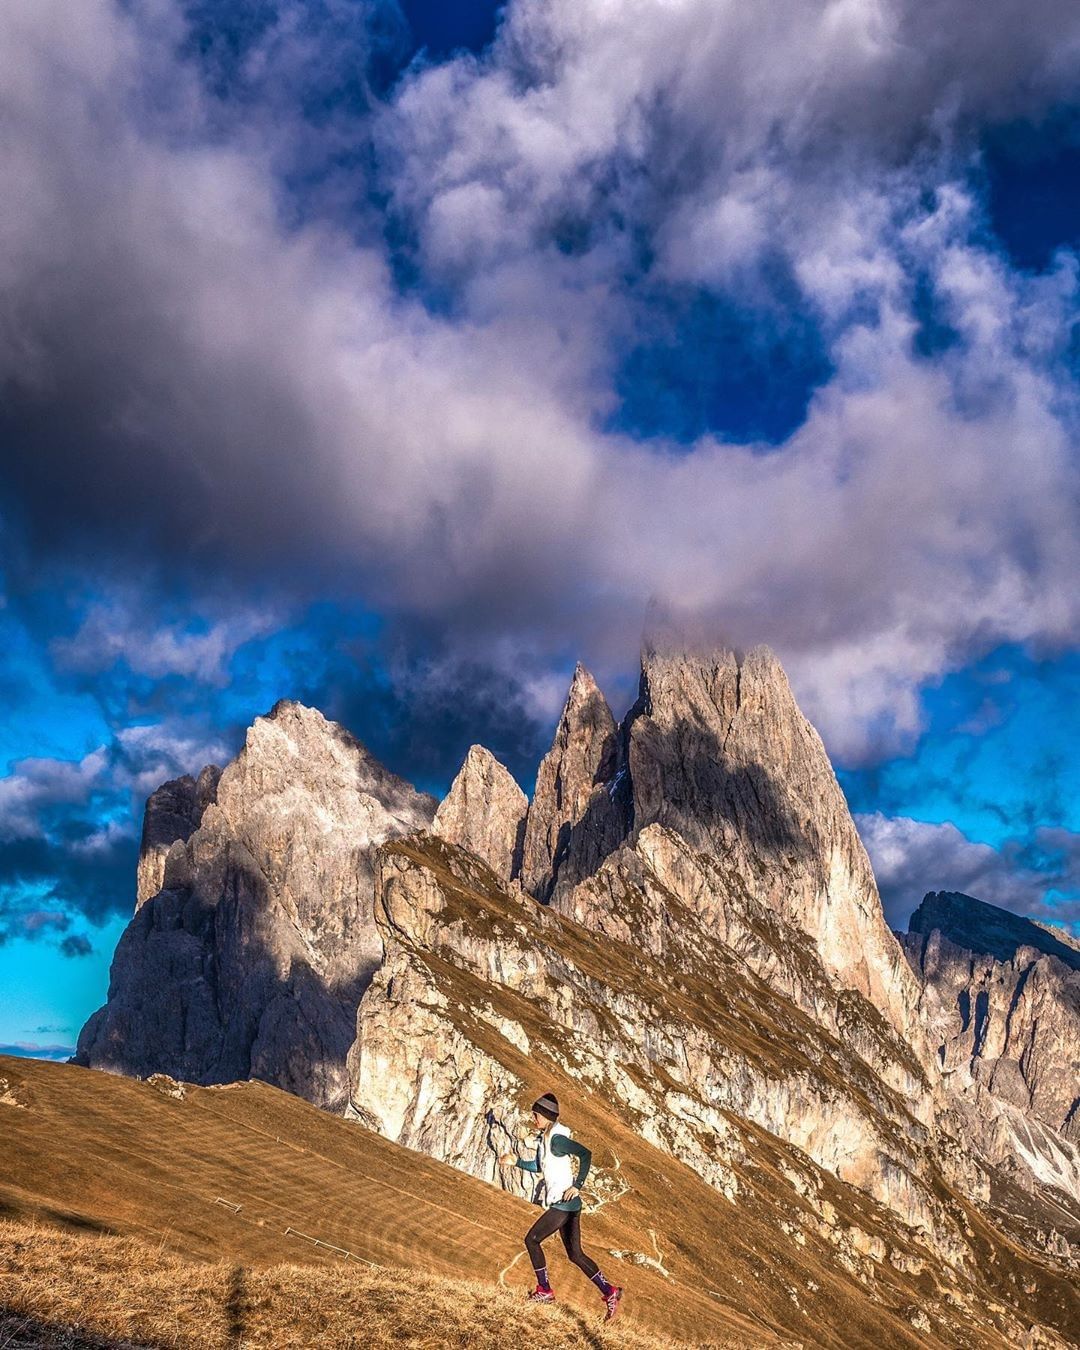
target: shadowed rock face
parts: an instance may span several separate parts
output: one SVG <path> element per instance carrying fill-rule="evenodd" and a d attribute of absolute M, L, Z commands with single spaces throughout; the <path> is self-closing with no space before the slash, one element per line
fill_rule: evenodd
<path fill-rule="evenodd" d="M 438 835 L 478 856 L 505 882 L 520 869 L 528 801 L 509 771 L 483 747 L 475 745 L 470 748 L 462 767 L 435 815 L 433 829 Z"/>
<path fill-rule="evenodd" d="M 150 795 L 145 808 L 137 876 L 136 909 L 159 892 L 163 882 L 166 856 L 172 844 L 178 840 L 185 842 L 199 825 L 206 808 L 215 798 L 222 769 L 212 764 L 204 767 L 196 779 L 186 775 L 163 784 Z"/>
<path fill-rule="evenodd" d="M 1080 971 L 1080 945 L 1065 932 L 1058 933 L 999 907 L 960 893 L 929 892 L 909 919 L 909 934 L 927 936 L 936 931 L 955 945 L 973 953 L 988 955 L 1003 963 L 1013 960 L 1021 949 L 1029 949 L 1035 953 L 1053 957 L 1070 969 Z"/>
<path fill-rule="evenodd" d="M 693 849 L 722 860 L 748 892 L 810 936 L 826 969 L 843 984 L 864 995 L 924 1054 L 914 1010 L 919 991 L 884 917 L 870 864 L 819 735 L 799 711 L 780 663 L 767 648 L 756 648 L 741 660 L 730 650 L 707 655 L 647 650 L 643 656 L 640 698 L 626 721 L 635 835 L 656 822 L 682 837 Z"/>
<path fill-rule="evenodd" d="M 960 893 L 929 893 L 912 916 L 909 933 L 900 940 L 923 985 L 922 1010 L 942 1065 L 961 1091 L 973 1084 L 983 1085 L 998 1098 L 1032 1116 L 1076 1143 L 1080 1143 L 1080 952 L 1070 942 L 1023 918 Z"/>
<path fill-rule="evenodd" d="M 201 1084 L 259 1077 L 333 1109 L 343 1109 L 347 1096 L 343 1063 L 353 1035 L 356 1005 L 380 960 L 381 946 L 372 913 L 372 855 L 379 844 L 430 824 L 436 803 L 387 771 L 344 729 L 298 703 L 282 701 L 249 729 L 243 750 L 221 775 L 215 802 L 208 804 L 194 833 L 173 843 L 166 855 L 162 890 L 141 905 L 116 949 L 107 1004 L 90 1019 L 80 1037 L 76 1060 L 84 1065 L 143 1076 L 157 1071 Z"/>
<path fill-rule="evenodd" d="M 608 705 L 590 673 L 578 663 L 550 751 L 541 762 L 526 825 L 521 873 L 522 887 L 543 902 L 592 873 L 626 836 L 628 795 L 623 764 L 620 733 Z"/>

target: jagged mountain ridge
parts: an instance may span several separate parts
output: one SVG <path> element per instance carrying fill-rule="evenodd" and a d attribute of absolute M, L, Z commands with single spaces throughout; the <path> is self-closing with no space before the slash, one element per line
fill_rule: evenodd
<path fill-rule="evenodd" d="M 158 1072 L 201 1084 L 258 1077 L 331 1109 L 343 1109 L 348 1096 L 343 1065 L 353 1037 L 356 1006 L 382 955 L 372 914 L 373 854 L 379 843 L 431 824 L 437 803 L 387 771 L 351 735 L 316 711 L 282 699 L 266 717 L 256 718 L 237 757 L 224 769 L 194 831 L 173 841 L 165 855 L 161 890 L 142 902 L 116 948 L 107 1004 L 90 1018 L 79 1038 L 76 1063 L 141 1076 Z M 153 848 L 161 851 L 160 829 L 153 834 Z"/>
<path fill-rule="evenodd" d="M 955 1091 L 972 1093 L 980 1087 L 1076 1144 L 1080 1142 L 1080 951 L 1067 940 L 1028 920 L 960 893 L 929 893 L 913 914 L 901 944 L 923 984 L 923 1015 L 933 1035 L 944 1071 L 955 1079 Z"/>
<path fill-rule="evenodd" d="M 332 1036 L 268 1038 L 251 1059 L 263 1076 L 339 1110 L 345 1102 L 384 1134 L 494 1180 L 492 1141 L 525 1079 L 507 1066 L 526 1054 L 571 1083 L 587 1080 L 657 1147 L 686 1162 L 713 1186 L 737 1189 L 745 1155 L 717 1143 L 761 1129 L 925 1234 L 925 1261 L 970 1262 L 971 1242 L 939 1197 L 942 1185 L 989 1206 L 997 1181 L 985 1164 L 1013 1155 L 1036 1175 L 1058 1136 L 1034 1143 L 1035 1167 L 1023 1155 L 999 1098 L 952 1101 L 926 1033 L 923 989 L 885 923 L 868 861 L 820 740 L 796 707 L 782 670 L 769 652 L 694 654 L 645 651 L 639 700 L 619 727 L 588 673 L 579 668 L 531 804 L 488 752 L 474 746 L 434 822 L 441 841 L 417 841 L 426 862 L 369 835 L 348 867 L 373 870 L 371 932 L 380 920 L 385 959 L 358 1008 L 342 985 L 334 991 Z M 209 897 L 220 881 L 214 848 L 193 851 L 189 840 L 151 907 L 172 925 L 177 892 Z M 522 1030 L 528 1019 L 491 1013 L 524 987 L 550 1037 L 574 1042 L 575 1055 L 543 1054 Z M 114 1013 L 98 1014 L 122 1042 L 141 957 L 118 953 Z M 586 928 L 600 945 L 585 964 L 540 940 L 554 920 Z M 300 842 L 309 862 L 324 846 L 306 808 L 276 840 L 277 853 Z M 610 978 L 625 947 L 663 969 L 648 993 L 637 980 Z M 317 800 L 319 769 L 306 784 L 295 753 L 268 786 Z M 493 945 L 491 907 L 474 901 L 487 887 L 522 921 Z M 1074 1151 L 1066 1151 L 1054 1180 L 1080 1186 Z M 217 931 L 199 934 L 200 952 L 215 951 Z M 319 1057 L 334 1071 L 316 1081 L 309 1067 Z M 306 1032 L 326 1015 L 318 1009 L 300 1019 Z M 244 791 L 259 795 L 268 785 L 252 774 Z M 448 1084 L 424 1076 L 455 1065 Z M 429 878 L 458 869 L 453 886 Z M 408 821 L 385 838 L 409 836 Z"/>

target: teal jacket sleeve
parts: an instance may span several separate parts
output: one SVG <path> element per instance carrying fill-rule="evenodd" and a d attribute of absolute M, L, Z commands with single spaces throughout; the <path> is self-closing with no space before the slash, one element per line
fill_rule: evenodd
<path fill-rule="evenodd" d="M 534 1173 L 539 1173 L 539 1164 L 536 1158 L 530 1159 L 526 1159 L 519 1156 L 516 1161 L 516 1166 L 525 1172 Z"/>
<path fill-rule="evenodd" d="M 581 1189 L 588 1175 L 591 1163 L 591 1151 L 580 1143 L 563 1135 L 555 1135 L 551 1142 L 551 1151 L 553 1156 L 561 1157 L 570 1155 L 578 1159 L 578 1169 L 575 1185 Z"/>

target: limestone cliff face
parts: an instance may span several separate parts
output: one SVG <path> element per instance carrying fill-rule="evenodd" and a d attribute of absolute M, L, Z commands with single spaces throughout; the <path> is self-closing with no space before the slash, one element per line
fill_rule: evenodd
<path fill-rule="evenodd" d="M 555 892 L 591 874 L 626 835 L 628 824 L 628 792 L 621 750 L 621 735 L 609 707 L 588 670 L 578 664 L 550 751 L 541 762 L 527 819 L 520 882 L 529 893 L 546 902 Z"/>
<path fill-rule="evenodd" d="M 641 694 L 628 719 L 628 761 L 635 833 L 657 822 L 681 837 L 696 851 L 722 861 L 728 875 L 763 904 L 810 936 L 825 969 L 843 985 L 865 996 L 924 1055 L 926 1050 L 916 1013 L 919 988 L 885 920 L 871 867 L 819 735 L 798 709 L 781 665 L 767 648 L 755 648 L 743 660 L 728 650 L 705 655 L 647 650 L 642 661 Z"/>
<path fill-rule="evenodd" d="M 520 868 L 528 800 L 509 772 L 489 751 L 478 745 L 470 748 L 462 767 L 434 816 L 434 833 L 480 857 L 502 879 L 507 882 Z"/>
<path fill-rule="evenodd" d="M 1074 1143 L 1080 1143 L 1080 952 L 1068 940 L 1007 911 L 958 893 L 929 893 L 913 915 L 902 945 L 923 984 L 922 1010 L 946 1074 L 954 1078 L 959 1091 L 976 1082 L 1013 1107 L 1043 1123 Z"/>
<path fill-rule="evenodd" d="M 136 908 L 158 893 L 163 884 L 165 859 L 172 844 L 177 841 L 185 842 L 199 825 L 207 806 L 215 800 L 221 769 L 215 765 L 206 765 L 196 779 L 188 775 L 164 783 L 149 796 L 145 808 L 138 866 Z"/>
<path fill-rule="evenodd" d="M 349 733 L 314 710 L 284 700 L 251 727 L 239 756 L 222 772 L 216 794 L 191 837 L 174 841 L 166 855 L 162 890 L 141 904 L 116 950 L 107 1005 L 91 1018 L 79 1039 L 77 1058 L 84 1065 L 140 1075 L 159 1072 L 205 1084 L 257 1076 L 331 1108 L 342 1109 L 348 1096 L 343 1062 L 352 1039 L 357 1004 L 382 955 L 372 911 L 374 849 L 383 842 L 430 824 L 436 804 L 381 767 Z"/>
<path fill-rule="evenodd" d="M 654 824 L 551 907 L 503 884 L 478 859 L 431 836 L 417 835 L 379 850 L 375 911 L 387 952 L 383 966 L 361 1001 L 349 1067 L 355 1113 L 392 1139 L 432 1154 L 482 1178 L 520 1189 L 521 1175 L 501 1173 L 497 1160 L 537 1091 L 554 1086 L 570 1110 L 601 1101 L 633 1136 L 688 1166 L 735 1207 L 753 1204 L 757 1141 L 767 1137 L 785 1152 L 778 1174 L 802 1196 L 829 1177 L 847 1197 L 865 1196 L 874 1207 L 876 1234 L 904 1233 L 911 1262 L 978 1282 L 985 1255 L 961 1210 L 968 1204 L 990 1205 L 991 1177 L 936 1115 L 933 1086 L 901 1037 L 861 995 L 840 989 L 821 965 L 814 944 L 744 892 L 733 892 L 721 915 L 711 893 L 724 879 L 666 828 Z M 861 1232 L 849 1269 L 871 1289 L 879 1288 L 890 1241 Z M 618 1178 L 602 1165 L 586 1199 L 591 1208 L 619 1197 Z"/>
<path fill-rule="evenodd" d="M 505 1121 L 524 1092 L 522 1075 L 511 1070 L 512 1051 L 550 1061 L 632 1115 L 647 1140 L 675 1155 L 720 1189 L 738 1186 L 725 1146 L 732 1114 L 760 1126 L 806 1153 L 823 1169 L 860 1188 L 953 1251 L 959 1242 L 932 1198 L 933 1104 L 928 1081 L 906 1045 L 863 998 L 838 992 L 805 939 L 791 944 L 780 923 L 749 896 L 732 897 L 726 942 L 671 885 L 681 864 L 697 866 L 683 842 L 655 825 L 552 910 L 498 886 L 496 878 L 469 855 L 423 835 L 380 851 L 375 911 L 386 945 L 386 962 L 360 1005 L 356 1045 L 350 1057 L 354 1099 L 390 1137 L 493 1180 L 487 1111 Z M 812 1015 L 761 979 L 736 949 L 749 947 L 759 967 L 779 973 Z M 987 1189 L 973 1158 L 947 1164 L 971 1193 Z M 884 1067 L 896 1086 L 883 1082 L 852 1045 Z M 720 878 L 698 874 L 705 888 Z"/>

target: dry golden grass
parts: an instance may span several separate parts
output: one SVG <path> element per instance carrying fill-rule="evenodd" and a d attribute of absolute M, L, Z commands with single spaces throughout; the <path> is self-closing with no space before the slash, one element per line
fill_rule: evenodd
<path fill-rule="evenodd" d="M 536 1215 L 527 1202 L 260 1083 L 205 1089 L 123 1079 L 71 1066 L 0 1058 L 0 1077 L 12 1102 L 0 1103 L 0 1220 L 37 1225 L 39 1245 L 20 1254 L 19 1314 L 59 1325 L 77 1318 L 135 1345 L 241 1345 L 215 1339 L 230 1308 L 243 1313 L 244 1346 L 559 1345 L 546 1332 L 555 1325 L 579 1336 L 574 1345 L 638 1344 L 731 1346 L 751 1350 L 794 1344 L 831 1350 L 921 1350 L 929 1343 L 911 1316 L 929 1312 L 937 1345 L 990 1350 L 1016 1342 L 1011 1327 L 992 1310 L 994 1294 L 1031 1308 L 1028 1320 L 1077 1327 L 1075 1288 L 1067 1278 L 1012 1249 L 967 1205 L 957 1211 L 979 1237 L 980 1259 L 974 1282 L 928 1264 L 907 1269 L 918 1244 L 871 1200 L 823 1175 L 820 1195 L 835 1209 L 837 1233 L 850 1225 L 885 1242 L 890 1256 L 858 1276 L 843 1262 L 785 1173 L 809 1164 L 774 1137 L 736 1120 L 749 1156 L 734 1204 L 677 1161 L 652 1147 L 585 1084 L 571 1081 L 549 1061 L 538 1067 L 505 1044 L 500 1050 L 512 1070 L 574 1103 L 574 1127 L 594 1145 L 594 1164 L 618 1198 L 586 1216 L 582 1240 L 610 1277 L 628 1289 L 616 1327 L 602 1330 L 598 1295 L 554 1243 L 550 1264 L 562 1314 L 522 1305 L 530 1280 L 521 1237 Z M 56 1242 L 105 1240 L 74 1285 L 61 1268 L 79 1263 L 39 1236 L 60 1230 Z M 290 1226 L 378 1264 L 376 1272 L 286 1232 Z M 47 1344 L 81 1350 L 96 1345 L 90 1338 L 10 1339 L 0 1349 Z M 428 1308 L 415 1289 L 442 1288 L 445 1278 L 475 1282 Z M 661 1255 L 668 1275 L 614 1255 L 615 1250 Z M 466 1007 L 480 997 L 461 972 L 447 972 Z M 490 1323 L 457 1319 L 478 1301 Z M 178 1271 L 172 1290 L 153 1270 Z M 0 1262 L 0 1303 L 11 1283 Z M 527 1025 L 527 1007 L 506 1008 Z M 127 1321 L 133 1310 L 159 1324 Z"/>
<path fill-rule="evenodd" d="M 489 1284 L 433 1278 L 418 1272 L 385 1271 L 354 1266 L 334 1268 L 287 1265 L 253 1268 L 235 1264 L 191 1262 L 136 1239 L 71 1233 L 36 1225 L 0 1221 L 0 1349 L 48 1346 L 73 1350 L 102 1344 L 167 1347 L 171 1350 L 238 1350 L 245 1346 L 279 1350 L 385 1350 L 405 1346 L 426 1350 L 454 1347 L 470 1350 L 539 1345 L 556 1350 L 603 1346 L 615 1350 L 653 1350 L 673 1343 L 587 1319 L 573 1309 L 534 1306 Z"/>

